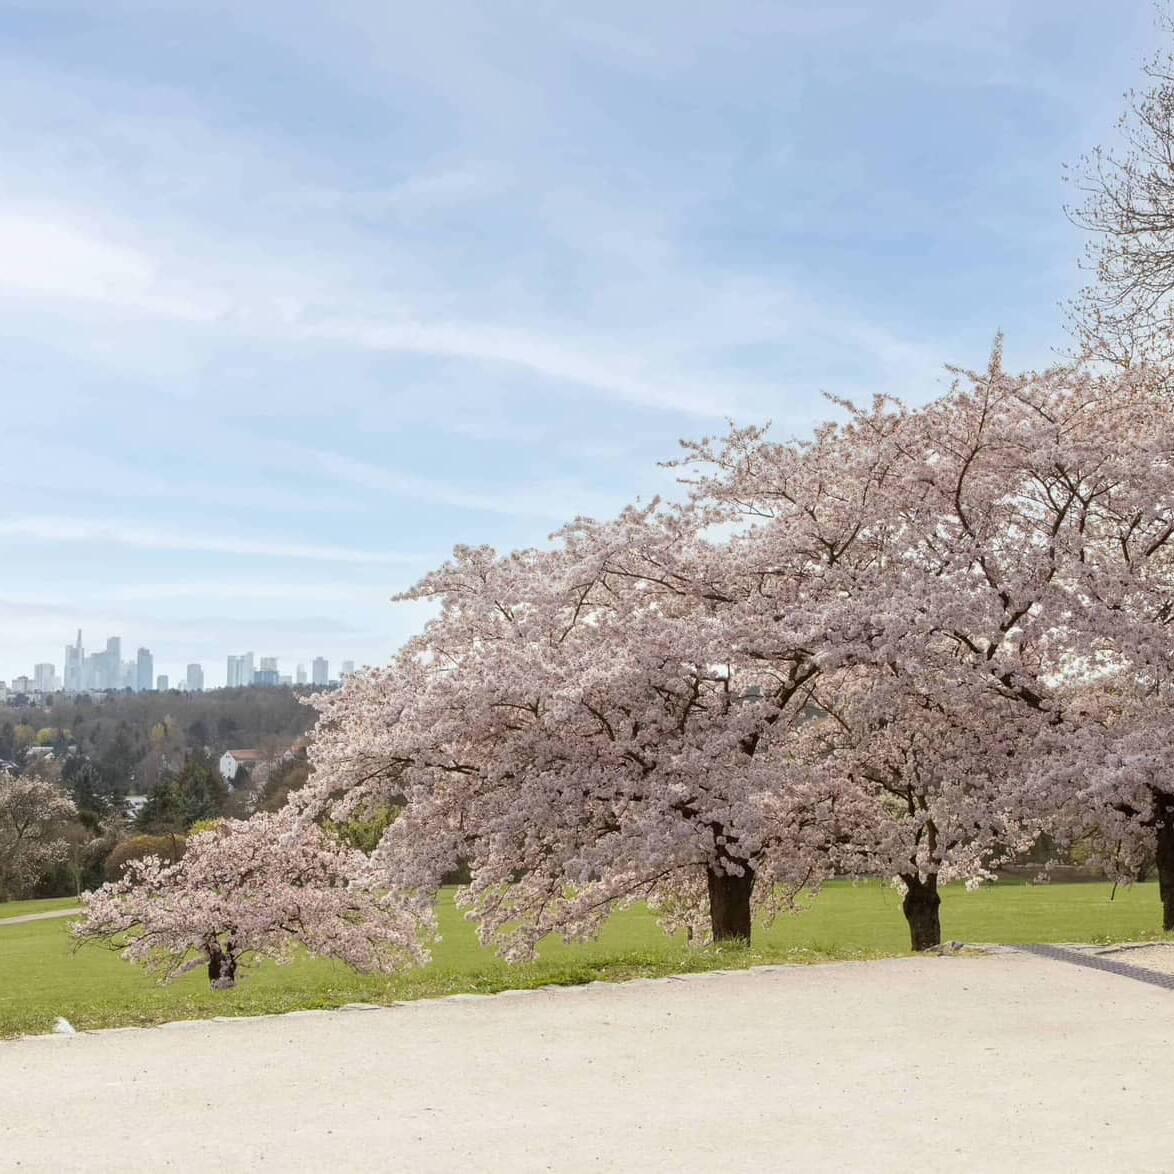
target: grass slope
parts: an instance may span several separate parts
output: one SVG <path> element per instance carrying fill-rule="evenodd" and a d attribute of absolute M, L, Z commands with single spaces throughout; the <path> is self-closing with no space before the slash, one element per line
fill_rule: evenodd
<path fill-rule="evenodd" d="M 235 992 L 213 993 L 198 972 L 164 988 L 110 952 L 91 947 L 72 954 L 66 919 L 0 927 L 0 1037 L 48 1031 L 60 1015 L 82 1029 L 338 1006 L 348 1002 L 384 1003 L 452 994 L 644 977 L 768 963 L 860 959 L 904 953 L 909 947 L 896 891 L 882 884 L 837 882 L 824 889 L 809 911 L 756 932 L 753 949 L 694 950 L 660 932 L 652 915 L 641 906 L 615 915 L 597 943 L 569 947 L 559 942 L 546 942 L 537 964 L 508 968 L 481 947 L 446 891 L 439 912 L 444 941 L 436 948 L 432 966 L 392 978 L 357 975 L 333 962 L 306 958 L 286 967 L 265 963 L 249 970 Z M 1108 884 L 1034 886 L 1010 883 L 968 893 L 957 887 L 944 891 L 943 932 L 947 939 L 1005 943 L 1145 940 L 1162 937 L 1156 884 L 1120 890 L 1112 903 Z M 0 906 L 0 919 L 15 914 Z"/>

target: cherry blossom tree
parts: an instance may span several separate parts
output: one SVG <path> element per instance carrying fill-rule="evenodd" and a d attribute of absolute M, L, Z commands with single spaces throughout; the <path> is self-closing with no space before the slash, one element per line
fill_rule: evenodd
<path fill-rule="evenodd" d="M 439 600 L 441 613 L 390 668 L 355 678 L 341 693 L 324 698 L 312 751 L 316 781 L 306 796 L 343 817 L 400 797 L 406 806 L 374 855 L 391 883 L 430 894 L 460 859 L 468 862 L 473 880 L 463 897 L 486 939 L 512 958 L 529 956 L 546 933 L 581 939 L 596 932 L 612 908 L 641 898 L 665 912 L 667 926 L 688 925 L 697 940 L 748 940 L 754 909 L 768 915 L 828 873 L 831 845 L 850 836 L 855 795 L 809 755 L 800 731 L 811 716 L 812 689 L 864 653 L 875 659 L 868 601 L 882 595 L 887 556 L 886 489 L 893 462 L 906 460 L 896 439 L 903 418 L 880 402 L 873 412 L 821 431 L 811 443 L 774 446 L 769 455 L 781 489 L 770 502 L 749 507 L 763 527 L 714 537 L 729 513 L 704 487 L 682 508 L 635 507 L 610 524 L 579 520 L 559 534 L 555 550 L 509 555 L 465 548 L 404 598 Z M 760 432 L 736 431 L 726 451 L 749 454 L 760 446 Z"/>
<path fill-rule="evenodd" d="M 393 666 L 352 679 L 341 693 L 325 697 L 312 751 L 316 780 L 302 797 L 343 819 L 400 799 L 405 805 L 372 857 L 390 883 L 433 898 L 445 875 L 464 861 L 472 881 L 460 898 L 478 922 L 482 938 L 512 959 L 527 958 L 551 932 L 572 940 L 594 935 L 613 908 L 642 899 L 661 910 L 669 929 L 687 925 L 696 939 L 749 940 L 752 904 L 768 915 L 822 877 L 840 813 L 836 791 L 787 749 L 802 712 L 809 671 L 797 660 L 782 672 L 764 671 L 729 646 L 720 627 L 700 622 L 691 598 L 677 612 L 633 581 L 610 577 L 604 528 L 577 532 L 559 552 L 497 557 L 487 550 L 464 550 L 411 594 L 442 600 L 442 614 Z M 652 516 L 623 518 L 617 529 L 657 527 Z"/>
<path fill-rule="evenodd" d="M 249 954 L 287 960 L 296 944 L 317 955 L 336 958 L 361 971 L 390 971 L 428 959 L 422 936 L 433 924 L 428 908 L 408 909 L 400 899 L 373 887 L 366 857 L 289 809 L 278 813 L 257 815 L 247 821 L 226 820 L 190 839 L 183 858 L 171 864 L 154 857 L 129 862 L 122 879 L 83 896 L 84 914 L 73 930 L 77 943 L 104 942 L 120 950 L 124 958 L 153 970 L 166 982 L 197 966 L 204 966 L 214 990 L 235 986 L 241 963 Z"/>
<path fill-rule="evenodd" d="M 73 804 L 51 781 L 33 776 L 14 777 L 10 772 L 0 771 L 0 900 L 20 895 L 48 869 L 65 858 L 67 843 L 62 833 L 63 825 L 76 814 Z"/>
<path fill-rule="evenodd" d="M 1141 853 L 1156 855 L 1165 930 L 1174 929 L 1174 778 L 1169 771 L 1170 715 L 1174 694 L 1174 647 L 1169 636 L 1174 609 L 1174 410 L 1159 373 L 1136 369 L 1113 383 L 1116 414 L 1104 413 L 1089 443 L 1078 530 L 1066 591 L 1063 721 L 1050 731 L 1039 761 L 1039 792 L 1043 801 L 1052 796 L 1057 834 L 1061 839 L 1090 834 L 1101 848 L 1101 863 L 1122 879 L 1130 879 Z"/>

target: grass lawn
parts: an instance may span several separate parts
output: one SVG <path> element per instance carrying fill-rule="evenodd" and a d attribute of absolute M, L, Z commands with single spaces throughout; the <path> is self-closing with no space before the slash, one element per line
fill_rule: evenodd
<path fill-rule="evenodd" d="M 391 978 L 356 975 L 337 963 L 306 958 L 286 967 L 266 963 L 248 970 L 236 991 L 211 992 L 202 973 L 193 973 L 164 988 L 108 951 L 93 946 L 72 954 L 66 919 L 0 927 L 0 1037 L 48 1031 L 59 1015 L 83 1029 L 225 1015 L 245 1015 L 337 1006 L 350 1002 L 384 1003 L 465 992 L 492 993 L 505 989 L 574 984 L 769 963 L 861 959 L 906 953 L 908 941 L 896 891 L 879 883 L 836 882 L 824 889 L 808 911 L 756 931 L 752 949 L 695 950 L 662 934 L 649 911 L 638 907 L 615 915 L 598 942 L 571 947 L 552 941 L 544 945 L 539 963 L 509 968 L 482 949 L 446 891 L 439 915 L 443 937 L 428 968 Z M 943 937 L 973 942 L 1082 942 L 1160 939 L 1160 907 L 1154 883 L 1119 890 L 1111 903 L 1109 884 L 1026 885 L 1010 882 L 969 893 L 953 887 L 943 893 Z M 14 915 L 15 905 L 0 906 L 0 919 Z M 53 903 L 29 902 L 20 904 L 46 908 Z"/>

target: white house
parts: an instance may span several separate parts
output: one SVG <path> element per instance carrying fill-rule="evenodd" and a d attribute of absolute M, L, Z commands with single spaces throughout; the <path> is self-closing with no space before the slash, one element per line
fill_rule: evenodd
<path fill-rule="evenodd" d="M 223 779 L 228 783 L 233 783 L 241 766 L 251 767 L 262 760 L 262 756 L 260 752 L 254 749 L 226 750 L 219 760 L 219 769 Z"/>

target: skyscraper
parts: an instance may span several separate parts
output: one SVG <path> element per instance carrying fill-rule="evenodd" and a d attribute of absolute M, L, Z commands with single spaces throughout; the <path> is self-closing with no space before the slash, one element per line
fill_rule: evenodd
<path fill-rule="evenodd" d="M 140 692 L 151 690 L 154 677 L 153 664 L 153 656 L 149 649 L 140 647 L 137 652 L 135 680 L 135 689 Z"/>
<path fill-rule="evenodd" d="M 159 692 L 164 692 L 168 691 L 170 687 L 168 674 L 160 674 L 157 678 L 156 687 Z"/>
<path fill-rule="evenodd" d="M 79 692 L 84 688 L 83 669 L 85 656 L 82 641 L 82 633 L 79 628 L 75 645 L 67 645 L 65 649 L 64 674 L 64 689 L 68 692 Z"/>
<path fill-rule="evenodd" d="M 329 682 L 329 663 L 327 659 L 320 657 L 315 657 L 312 662 L 312 683 L 315 685 L 327 685 Z"/>
<path fill-rule="evenodd" d="M 56 673 L 55 666 L 51 663 L 40 663 L 34 666 L 34 690 L 40 693 L 52 693 L 56 691 Z"/>
<path fill-rule="evenodd" d="M 354 662 L 350 660 L 346 660 L 342 662 L 340 673 L 340 678 L 343 680 L 354 673 Z"/>
<path fill-rule="evenodd" d="M 296 675 L 295 680 L 297 685 L 303 685 L 307 683 L 307 674 L 305 664 L 299 663 L 296 669 Z"/>
<path fill-rule="evenodd" d="M 186 674 L 186 688 L 188 692 L 199 692 L 203 691 L 204 685 L 204 676 L 202 666 L 197 663 L 192 663 L 187 665 Z"/>
<path fill-rule="evenodd" d="M 105 688 L 110 689 L 118 689 L 122 687 L 122 678 L 121 637 L 113 636 L 108 638 L 106 643 Z"/>
<path fill-rule="evenodd" d="M 228 687 L 234 687 L 250 685 L 254 683 L 254 655 L 251 651 L 244 654 L 235 656 L 231 655 L 227 657 L 227 666 L 226 683 Z"/>

